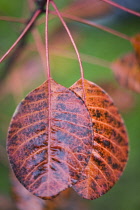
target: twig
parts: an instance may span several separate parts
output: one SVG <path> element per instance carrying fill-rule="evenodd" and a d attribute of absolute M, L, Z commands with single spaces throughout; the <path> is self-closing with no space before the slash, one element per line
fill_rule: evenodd
<path fill-rule="evenodd" d="M 91 26 L 95 27 L 107 32 L 112 34 L 118 37 L 122 38 L 126 40 L 131 41 L 131 37 L 128 36 L 115 30 L 108 28 L 108 27 L 97 24 L 92 21 L 77 17 L 69 14 L 61 13 L 62 16 L 69 19 L 85 24 Z M 55 15 L 57 14 L 53 11 L 50 11 L 51 14 Z"/>
<path fill-rule="evenodd" d="M 46 6 L 46 19 L 45 34 L 45 38 L 46 46 L 45 44 L 46 50 L 46 64 L 47 76 L 47 80 L 48 96 L 48 163 L 47 165 L 48 169 L 47 167 L 48 173 L 48 178 L 50 177 L 49 174 L 50 173 L 49 166 L 51 160 L 51 156 L 50 151 L 51 145 L 50 140 L 51 142 L 51 116 L 52 118 L 51 113 L 52 113 L 51 108 L 52 105 L 51 100 L 51 74 L 50 70 L 49 55 L 49 51 L 48 34 L 48 25 L 49 17 L 48 19 L 49 13 L 49 8 L 50 0 L 48 0 Z M 49 190 L 47 189 L 46 189 L 47 191 Z M 49 179 L 48 182 L 49 184 Z"/>
<path fill-rule="evenodd" d="M 29 30 L 33 25 L 38 16 L 40 15 L 42 11 L 39 9 L 40 10 L 36 10 L 31 19 L 21 34 L 11 47 L 9 49 L 2 57 L 0 60 L 0 63 L 4 60 L 15 47 L 19 42 L 27 33 L 28 31 L 29 33 Z"/>
<path fill-rule="evenodd" d="M 112 0 L 102 0 L 102 1 L 107 3 L 122 10 L 137 16 L 140 17 L 140 13 L 127 8 L 116 3 L 111 1 Z"/>
<path fill-rule="evenodd" d="M 37 9 L 35 9 L 32 13 L 30 17 L 26 22 L 26 25 L 24 30 L 21 32 L 22 34 L 23 35 L 21 40 L 18 40 L 21 42 L 15 42 L 19 44 L 16 45 L 14 42 L 14 47 L 12 46 L 11 48 L 13 49 L 15 46 L 15 49 L 13 53 L 9 58 L 5 64 L 4 66 L 4 70 L 2 74 L 1 73 L 0 82 L 2 86 L 2 82 L 4 78 L 5 78 L 12 68 L 11 68 L 14 64 L 17 58 L 21 53 L 25 47 L 26 45 L 26 39 L 28 35 L 32 29 L 34 25 L 35 24 L 38 17 L 43 13 L 44 13 L 44 7 L 46 3 L 46 0 L 42 0 L 41 2 L 40 0 L 40 5 L 38 5 Z M 31 25 L 31 19 L 32 21 L 34 16 L 35 17 L 35 14 L 39 14 L 34 19 L 34 22 L 33 20 Z M 5 56 L 7 56 L 7 52 L 6 55 L 3 56 L 0 61 L 4 60 Z M 26 28 L 27 29 L 27 24 L 29 27 L 29 25 L 31 26 L 25 31 Z M 23 32 L 25 32 L 24 36 L 23 33 Z M 20 36 L 21 38 L 21 35 Z M 9 55 L 9 52 L 8 53 Z"/>

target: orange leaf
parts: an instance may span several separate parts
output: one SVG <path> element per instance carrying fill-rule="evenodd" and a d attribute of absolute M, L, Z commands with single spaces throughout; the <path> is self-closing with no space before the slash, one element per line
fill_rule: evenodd
<path fill-rule="evenodd" d="M 79 174 L 88 163 L 91 154 L 93 137 L 92 124 L 89 113 L 82 99 L 72 91 L 58 84 L 53 80 L 51 80 L 51 100 L 48 99 L 48 83 L 47 81 L 29 94 L 19 105 L 12 119 L 9 130 L 8 137 L 7 148 L 11 165 L 18 180 L 31 192 L 35 195 L 44 199 L 50 199 L 68 187 L 77 182 Z M 48 108 L 50 103 L 52 108 Z"/>
<path fill-rule="evenodd" d="M 120 84 L 121 85 L 139 93 L 140 93 L 140 65 L 136 55 L 133 53 L 131 53 L 124 56 L 120 59 L 119 59 L 112 63 L 112 68 L 116 78 Z"/>
<path fill-rule="evenodd" d="M 105 193 L 114 185 L 121 175 L 123 171 L 127 161 L 128 155 L 128 139 L 125 127 L 122 119 L 118 112 L 117 108 L 114 105 L 112 100 L 105 91 L 95 84 L 85 79 L 85 86 L 86 100 L 85 102 L 89 110 L 90 114 L 92 118 L 94 133 L 94 143 L 91 158 L 80 179 L 73 187 L 76 192 L 83 197 L 87 199 L 95 199 L 99 197 Z M 82 96 L 82 80 L 78 80 L 70 89 L 74 91 L 80 96 Z"/>

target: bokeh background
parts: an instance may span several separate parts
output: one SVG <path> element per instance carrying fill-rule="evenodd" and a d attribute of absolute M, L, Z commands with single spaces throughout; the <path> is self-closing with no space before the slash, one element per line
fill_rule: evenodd
<path fill-rule="evenodd" d="M 125 171 L 123 175 L 116 185 L 107 193 L 103 196 L 93 201 L 84 201 L 86 204 L 86 209 L 90 209 L 100 210 L 104 209 L 113 210 L 140 210 L 140 118 L 140 95 L 121 87 L 115 79 L 112 71 L 108 66 L 115 60 L 124 54 L 133 50 L 132 46 L 128 41 L 108 33 L 95 28 L 71 21 L 67 21 L 82 57 L 85 74 L 85 78 L 90 80 L 96 83 L 102 87 L 111 95 L 119 109 L 124 119 L 128 131 L 130 142 L 130 147 L 129 160 Z M 44 58 L 40 56 L 37 50 L 39 41 L 37 37 L 38 31 L 41 35 L 42 41 L 42 47 L 44 47 L 44 15 L 40 19 L 42 24 L 35 26 L 38 30 L 28 36 L 26 42 L 26 46 L 22 49 L 20 54 L 16 58 L 11 65 L 7 65 L 10 55 L 0 66 L 0 155 L 0 210 L 7 210 L 14 209 L 10 190 L 11 188 L 8 162 L 6 152 L 6 139 L 8 127 L 13 113 L 18 103 L 32 90 L 41 84 L 46 80 L 46 76 Z M 133 36 L 140 32 L 140 19 L 135 16 L 114 8 L 97 0 L 90 0 L 86 3 L 81 0 L 61 0 L 56 2 L 59 8 L 64 9 L 65 12 L 86 18 L 107 26 L 130 36 Z M 74 55 L 74 51 L 66 33 L 57 18 L 50 18 L 49 25 L 50 60 L 52 77 L 59 83 L 67 87 L 71 86 L 80 76 L 80 71 L 78 63 Z M 0 16 L 8 16 L 20 18 L 28 18 L 31 12 L 29 8 L 35 7 L 33 1 L 15 0 L 11 1 L 5 0 L 0 0 Z M 17 38 L 25 24 L 0 20 L 0 58 Z M 124 0 L 123 5 L 136 10 L 140 11 L 140 7 L 139 0 Z M 72 201 L 70 209 L 74 209 Z M 107 62 L 100 61 L 105 59 Z M 94 57 L 101 58 L 98 60 Z M 115 1 L 121 3 L 123 1 Z M 97 60 L 99 65 L 96 64 Z M 96 3 L 96 9 L 94 8 Z"/>

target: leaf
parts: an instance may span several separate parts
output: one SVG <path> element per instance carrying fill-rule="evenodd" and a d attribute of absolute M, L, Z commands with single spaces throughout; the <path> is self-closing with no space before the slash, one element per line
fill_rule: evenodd
<path fill-rule="evenodd" d="M 89 199 L 95 199 L 99 197 L 105 193 L 114 185 L 121 175 L 123 171 L 127 161 L 128 155 L 128 139 L 125 127 L 122 119 L 118 112 L 117 108 L 114 105 L 112 100 L 105 91 L 95 84 L 85 79 L 84 86 L 85 86 L 86 100 L 85 102 L 89 110 L 90 114 L 92 118 L 94 133 L 94 143 L 91 157 L 89 162 L 78 182 L 73 187 L 78 194 L 84 198 Z M 82 80 L 78 80 L 70 89 L 76 92 L 80 96 L 82 96 Z"/>
<path fill-rule="evenodd" d="M 112 69 L 114 73 L 117 80 L 118 80 L 119 84 L 130 89 L 139 93 L 140 93 L 140 65 L 136 56 L 134 53 L 130 53 L 117 60 L 112 63 Z"/>
<path fill-rule="evenodd" d="M 44 199 L 50 199 L 68 187 L 77 182 L 79 174 L 88 163 L 92 149 L 93 134 L 91 121 L 89 113 L 82 99 L 72 91 L 58 84 L 53 80 L 51 80 L 51 97 L 50 102 L 48 95 L 48 83 L 47 81 L 29 94 L 19 105 L 12 119 L 9 129 L 7 147 L 8 153 L 11 165 L 18 180 L 33 194 Z M 49 108 L 49 101 L 52 107 Z"/>

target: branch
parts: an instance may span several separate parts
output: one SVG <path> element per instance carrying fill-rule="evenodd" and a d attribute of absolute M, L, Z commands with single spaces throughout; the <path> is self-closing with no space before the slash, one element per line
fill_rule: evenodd
<path fill-rule="evenodd" d="M 28 34 L 26 33 L 30 33 L 29 32 L 33 26 L 35 22 L 35 21 L 39 15 L 40 15 L 42 11 L 39 9 L 38 11 L 37 9 L 31 18 L 29 22 L 23 31 L 18 38 L 14 43 L 9 49 L 2 57 L 0 60 L 0 63 L 4 60 L 15 47 L 24 36 Z"/>
<path fill-rule="evenodd" d="M 112 0 L 102 0 L 102 1 L 107 3 L 122 10 L 137 16 L 140 17 L 140 13 L 127 8 L 116 3 L 111 1 Z"/>
<path fill-rule="evenodd" d="M 71 20 L 75 20 L 74 21 L 82 23 L 90 26 L 95 27 L 102 30 L 112 34 L 118 37 L 122 38 L 126 40 L 131 41 L 131 37 L 128 36 L 115 30 L 109 28 L 105 26 L 103 26 L 93 22 L 93 21 L 88 20 L 78 17 L 68 14 L 64 13 L 61 13 L 62 16 Z M 56 12 L 52 11 L 48 11 L 52 14 L 55 15 L 57 15 Z"/>
<path fill-rule="evenodd" d="M 4 67 L 4 70 L 2 76 L 0 78 L 0 82 L 5 78 L 10 71 L 12 66 L 13 66 L 17 58 L 21 53 L 25 47 L 26 45 L 26 39 L 28 35 L 32 29 L 35 24 L 37 19 L 41 14 L 45 12 L 44 9 L 45 3 L 46 5 L 46 0 L 42 0 L 40 4 L 39 3 L 38 8 L 33 11 L 30 17 L 26 22 L 26 26 L 25 27 L 21 33 L 21 34 L 14 44 L 12 46 L 5 54 L 0 60 L 0 63 L 4 60 L 11 51 L 15 48 L 15 50 L 14 52 L 7 61 Z"/>

